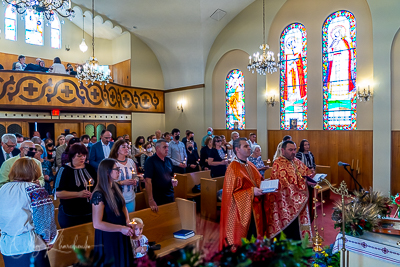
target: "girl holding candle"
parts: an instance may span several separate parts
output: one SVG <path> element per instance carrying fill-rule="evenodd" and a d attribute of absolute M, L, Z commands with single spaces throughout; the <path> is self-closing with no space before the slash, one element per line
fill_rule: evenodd
<path fill-rule="evenodd" d="M 133 266 L 133 256 L 130 238 L 134 233 L 133 227 L 130 223 L 129 218 L 128 211 L 125 205 L 124 197 L 116 182 L 120 177 L 120 170 L 115 159 L 107 158 L 100 162 L 98 169 L 98 181 L 91 200 L 93 213 L 93 226 L 95 230 L 94 254 L 101 258 L 104 264 L 114 261 L 111 266 L 117 267 L 122 266 Z M 124 145 L 128 145 L 125 140 L 122 140 Z M 118 140 L 114 145 L 118 143 Z"/>
<path fill-rule="evenodd" d="M 133 159 L 129 158 L 129 146 L 128 142 L 123 139 L 117 141 L 113 146 L 110 152 L 109 158 L 116 160 L 116 164 L 118 168 L 120 168 L 119 176 L 116 182 L 121 186 L 121 190 L 129 213 L 135 211 L 135 198 L 136 194 L 135 191 L 137 184 L 137 180 L 135 179 L 137 176 L 137 168 L 135 163 Z"/>
<path fill-rule="evenodd" d="M 131 238 L 131 242 L 133 250 L 134 258 L 140 258 L 146 255 L 148 250 L 148 241 L 147 237 L 142 234 L 144 225 L 143 220 L 139 218 L 134 218 L 131 223 L 133 226 L 134 231 L 134 235 Z"/>

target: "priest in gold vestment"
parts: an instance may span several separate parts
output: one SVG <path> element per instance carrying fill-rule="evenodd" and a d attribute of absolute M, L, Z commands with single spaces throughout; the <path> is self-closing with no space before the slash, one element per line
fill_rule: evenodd
<path fill-rule="evenodd" d="M 233 147 L 236 157 L 230 164 L 227 169 L 225 176 L 223 190 L 221 208 L 220 231 L 220 237 L 219 248 L 222 249 L 224 245 L 233 245 L 238 246 L 242 244 L 242 238 L 250 238 L 264 235 L 264 224 L 262 203 L 263 201 L 263 194 L 260 188 L 262 177 L 256 167 L 247 159 L 250 155 L 251 149 L 245 138 L 238 138 L 233 143 Z"/>
<path fill-rule="evenodd" d="M 266 229 L 268 238 L 272 238 L 276 236 L 282 231 L 286 234 L 287 238 L 295 240 L 304 239 L 307 233 L 310 240 L 312 235 L 309 205 L 309 191 L 306 176 L 312 177 L 314 175 L 313 171 L 309 169 L 299 160 L 295 157 L 296 151 L 296 144 L 292 141 L 288 140 L 283 142 L 282 147 L 282 155 L 274 161 L 271 173 L 271 179 L 279 179 L 279 188 L 277 192 L 266 195 L 264 201 L 264 205 L 266 220 Z"/>

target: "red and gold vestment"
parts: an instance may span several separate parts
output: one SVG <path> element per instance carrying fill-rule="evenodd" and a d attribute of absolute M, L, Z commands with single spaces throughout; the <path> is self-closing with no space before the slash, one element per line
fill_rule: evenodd
<path fill-rule="evenodd" d="M 243 163 L 236 158 L 228 167 L 225 175 L 222 198 L 221 208 L 220 231 L 220 239 L 219 246 L 220 251 L 224 245 L 242 245 L 241 239 L 247 237 L 251 221 L 251 216 L 253 215 L 257 231 L 257 235 L 264 235 L 263 220 L 262 196 L 256 197 L 254 195 L 254 187 L 260 188 L 262 177 L 255 166 L 250 162 Z"/>
<path fill-rule="evenodd" d="M 266 217 L 266 229 L 268 238 L 272 238 L 276 236 L 293 222 L 298 216 L 299 220 L 299 228 L 302 240 L 307 232 L 310 239 L 312 234 L 311 229 L 311 224 L 308 203 L 309 194 L 305 176 L 312 174 L 312 171 L 304 165 L 301 161 L 296 158 L 292 161 L 290 161 L 281 155 L 279 158 L 274 161 L 271 173 L 271 179 L 279 179 L 279 188 L 277 192 L 265 195 L 264 202 L 264 206 Z"/>

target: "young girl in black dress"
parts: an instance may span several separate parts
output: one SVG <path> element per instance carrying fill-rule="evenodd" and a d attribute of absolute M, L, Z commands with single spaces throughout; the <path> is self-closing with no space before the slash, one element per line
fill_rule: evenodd
<path fill-rule="evenodd" d="M 101 260 L 102 266 L 109 263 L 113 262 L 112 266 L 118 267 L 127 266 L 132 266 L 133 262 L 133 253 L 130 238 L 135 232 L 130 224 L 128 213 L 122 193 L 115 181 L 118 180 L 120 170 L 117 166 L 115 160 L 107 158 L 100 162 L 98 169 L 98 182 L 96 187 L 92 196 L 92 207 L 93 225 L 95 229 L 95 255 Z"/>

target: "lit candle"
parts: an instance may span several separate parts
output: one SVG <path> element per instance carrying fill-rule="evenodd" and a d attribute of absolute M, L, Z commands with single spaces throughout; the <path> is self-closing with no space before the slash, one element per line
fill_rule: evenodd
<path fill-rule="evenodd" d="M 131 225 L 136 224 L 138 223 L 134 220 L 136 219 L 132 219 L 132 221 L 128 224 L 133 224 Z"/>
<path fill-rule="evenodd" d="M 184 158 L 183 164 L 187 164 L 186 163 L 187 158 Z"/>
<path fill-rule="evenodd" d="M 174 174 L 174 178 L 173 176 L 172 181 L 175 181 L 173 182 L 177 181 L 176 176 L 176 174 Z"/>
<path fill-rule="evenodd" d="M 226 160 L 228 157 L 228 155 L 226 153 L 224 159 Z"/>
<path fill-rule="evenodd" d="M 132 175 L 133 178 L 136 174 L 135 169 L 132 169 L 132 173 L 131 171 Z"/>
<path fill-rule="evenodd" d="M 270 164 L 271 162 L 269 158 L 267 161 L 267 164 Z"/>

